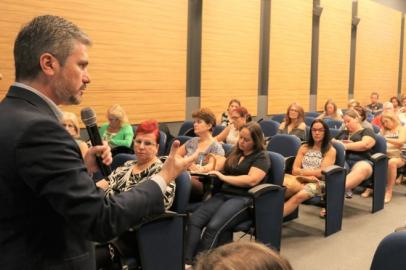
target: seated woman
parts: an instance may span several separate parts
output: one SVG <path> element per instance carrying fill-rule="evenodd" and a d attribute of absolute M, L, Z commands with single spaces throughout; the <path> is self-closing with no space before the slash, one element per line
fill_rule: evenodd
<path fill-rule="evenodd" d="M 306 125 L 304 121 L 304 111 L 302 107 L 298 104 L 297 103 L 293 103 L 288 107 L 285 119 L 280 125 L 279 127 L 278 134 L 286 134 L 293 135 L 297 136 L 300 140 L 304 141 L 305 139 L 306 129 Z"/>
<path fill-rule="evenodd" d="M 350 109 L 345 113 L 343 118 L 346 129 L 340 132 L 336 137 L 335 141 L 342 143 L 346 151 L 346 168 L 348 172 L 346 179 L 346 189 L 349 191 L 371 176 L 373 171 L 372 164 L 370 160 L 372 147 L 376 144 L 375 135 L 371 129 L 362 127 L 360 117 L 357 111 Z"/>
<path fill-rule="evenodd" d="M 231 101 L 230 99 L 227 110 L 221 114 L 220 121 L 219 120 L 220 124 L 221 125 L 226 127 L 232 123 L 231 118 L 231 112 L 235 109 L 241 106 L 241 105 L 240 101 L 236 99 L 232 99 Z"/>
<path fill-rule="evenodd" d="M 395 183 L 397 174 L 397 169 L 405 165 L 406 163 L 401 157 L 401 150 L 402 146 L 406 143 L 406 128 L 401 125 L 397 116 L 393 113 L 383 113 L 381 119 L 382 124 L 382 128 L 380 134 L 385 137 L 387 144 L 388 168 L 388 172 L 386 190 L 384 202 L 388 203 L 392 200 L 392 195 L 393 187 Z M 372 189 L 367 189 L 362 195 L 366 198 L 372 194 Z"/>
<path fill-rule="evenodd" d="M 159 130 L 157 121 L 153 120 L 141 122 L 137 129 L 134 141 L 134 152 L 137 159 L 129 161 L 114 170 L 107 178 L 96 183 L 97 186 L 105 190 L 106 196 L 114 195 L 116 193 L 126 191 L 132 188 L 136 185 L 144 181 L 161 170 L 163 163 L 157 156 L 159 145 Z M 164 197 L 165 208 L 168 209 L 171 207 L 175 193 L 175 183 L 173 180 L 167 187 Z"/>
<path fill-rule="evenodd" d="M 336 104 L 332 101 L 328 99 L 324 106 L 324 112 L 316 118 L 325 120 L 326 119 L 330 119 L 334 120 L 343 121 L 342 117 L 338 111 Z"/>
<path fill-rule="evenodd" d="M 210 158 L 211 155 L 215 155 L 224 156 L 224 151 L 222 146 L 212 136 L 212 131 L 216 124 L 215 116 L 212 111 L 206 108 L 203 108 L 191 114 L 194 119 L 194 132 L 197 137 L 194 137 L 186 142 L 179 148 L 177 153 L 181 156 L 190 156 L 196 152 L 196 151 L 200 153 L 196 163 L 191 165 L 189 168 L 190 171 L 201 172 L 207 172 L 215 169 L 216 158 Z M 192 188 L 191 201 L 200 201 L 204 195 L 203 184 L 199 181 L 197 177 L 192 177 Z"/>
<path fill-rule="evenodd" d="M 231 118 L 232 124 L 228 126 L 219 134 L 215 137 L 217 141 L 221 142 L 225 142 L 225 143 L 234 145 L 237 144 L 240 127 L 244 125 L 248 122 L 251 121 L 251 117 L 246 108 L 240 106 L 232 111 L 231 114 Z"/>
<path fill-rule="evenodd" d="M 117 168 L 105 179 L 101 180 L 96 183 L 97 186 L 105 191 L 105 196 L 111 196 L 115 194 L 129 190 L 138 184 L 149 179 L 153 175 L 159 172 L 162 168 L 163 164 L 157 156 L 159 145 L 159 131 L 157 121 L 153 120 L 141 122 L 137 129 L 133 147 L 137 160 L 131 160 L 126 162 L 121 166 Z M 113 269 L 112 266 L 114 259 L 111 254 L 111 250 L 113 247 L 108 244 L 96 244 L 95 247 L 97 269 Z M 167 210 L 171 207 L 174 199 L 176 186 L 173 180 L 167 187 L 164 196 L 164 205 Z"/>
<path fill-rule="evenodd" d="M 133 140 L 134 134 L 132 126 L 128 122 L 127 116 L 121 105 L 115 104 L 108 109 L 107 114 L 107 118 L 109 122 L 102 125 L 99 129 L 100 134 L 103 140 L 108 142 L 112 150 L 112 154 L 114 155 L 119 152 L 131 153 L 131 145 Z M 118 147 L 123 150 L 114 149 Z"/>
<path fill-rule="evenodd" d="M 312 122 L 310 129 L 311 133 L 307 143 L 302 145 L 299 149 L 294 162 L 292 171 L 292 175 L 298 178 L 288 177 L 284 179 L 284 184 L 287 188 L 286 192 L 288 197 L 291 196 L 284 204 L 284 216 L 288 215 L 300 205 L 304 201 L 316 196 L 320 196 L 324 193 L 325 183 L 321 179 L 323 169 L 334 164 L 336 156 L 336 152 L 335 148 L 331 146 L 329 129 L 322 119 L 317 119 Z"/>
<path fill-rule="evenodd" d="M 356 110 L 358 113 L 360 117 L 361 124 L 363 128 L 368 128 L 372 130 L 374 130 L 372 125 L 371 123 L 367 121 L 367 112 L 365 108 L 359 105 L 357 105 L 352 108 L 352 109 Z M 344 122 L 340 128 L 340 130 L 345 130 L 346 128 Z"/>
<path fill-rule="evenodd" d="M 400 112 L 401 104 L 400 100 L 395 96 L 392 96 L 389 101 L 393 104 L 394 113 L 397 114 Z"/>
<path fill-rule="evenodd" d="M 83 157 L 84 157 L 87 151 L 88 151 L 88 147 L 87 143 L 80 138 L 80 130 L 79 123 L 78 119 L 74 113 L 68 112 L 63 112 L 62 124 L 71 136 L 74 138 L 80 149 Z"/>
<path fill-rule="evenodd" d="M 223 232 L 231 230 L 236 225 L 249 217 L 249 209 L 251 202 L 250 197 L 231 195 L 226 193 L 227 190 L 231 190 L 241 193 L 246 193 L 248 189 L 261 183 L 265 177 L 270 167 L 270 161 L 267 153 L 264 149 L 264 139 L 262 131 L 260 127 L 257 123 L 249 123 L 241 127 L 239 139 L 237 145 L 226 159 L 218 159 L 219 166 L 224 171 L 212 171 L 211 174 L 215 174 L 223 184 L 221 190 L 203 203 L 191 216 L 188 223 L 188 227 L 186 237 L 185 253 L 186 263 L 191 264 L 195 256 L 198 252 L 216 247 Z"/>

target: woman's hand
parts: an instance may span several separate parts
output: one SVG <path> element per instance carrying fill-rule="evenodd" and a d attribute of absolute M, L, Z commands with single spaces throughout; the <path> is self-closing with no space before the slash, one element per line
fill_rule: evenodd
<path fill-rule="evenodd" d="M 216 175 L 220 180 L 224 180 L 225 176 L 225 175 L 218 171 L 213 170 L 213 171 L 208 172 L 208 174 L 212 175 Z"/>

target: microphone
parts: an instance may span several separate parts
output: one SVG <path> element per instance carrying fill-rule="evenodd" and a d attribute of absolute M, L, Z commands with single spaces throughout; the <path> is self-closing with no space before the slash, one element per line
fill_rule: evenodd
<path fill-rule="evenodd" d="M 99 145 L 103 145 L 98 128 L 96 122 L 96 117 L 95 113 L 90 107 L 86 107 L 81 110 L 81 119 L 82 121 L 85 125 L 91 142 L 93 146 Z M 101 174 L 105 177 L 106 177 L 111 174 L 111 170 L 110 166 L 105 165 L 100 157 L 96 156 L 96 161 L 100 170 Z"/>

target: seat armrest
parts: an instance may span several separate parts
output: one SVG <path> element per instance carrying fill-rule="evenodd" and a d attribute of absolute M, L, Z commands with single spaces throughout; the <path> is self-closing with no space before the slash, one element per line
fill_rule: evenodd
<path fill-rule="evenodd" d="M 371 156 L 371 160 L 374 164 L 379 162 L 379 161 L 384 159 L 387 158 L 387 155 L 386 155 L 382 153 L 376 153 Z"/>
<path fill-rule="evenodd" d="M 248 194 L 250 194 L 253 198 L 257 198 L 261 196 L 266 193 L 270 192 L 271 191 L 284 189 L 282 187 L 277 185 L 271 184 L 260 184 L 248 190 Z"/>
<path fill-rule="evenodd" d="M 295 160 L 295 156 L 288 156 L 290 157 L 285 157 L 285 173 L 292 173 L 294 160 Z"/>
<path fill-rule="evenodd" d="M 322 170 L 322 175 L 326 181 L 327 176 L 332 175 L 338 172 L 340 172 L 344 170 L 345 170 L 345 169 L 339 166 L 335 165 L 332 165 Z"/>
<path fill-rule="evenodd" d="M 149 223 L 162 220 L 169 219 L 176 217 L 185 217 L 188 215 L 184 214 L 180 214 L 172 211 L 165 211 L 163 214 L 157 215 L 152 216 L 144 218 L 140 223 L 133 227 L 129 229 L 129 231 L 133 231 L 138 229 L 143 226 Z"/>

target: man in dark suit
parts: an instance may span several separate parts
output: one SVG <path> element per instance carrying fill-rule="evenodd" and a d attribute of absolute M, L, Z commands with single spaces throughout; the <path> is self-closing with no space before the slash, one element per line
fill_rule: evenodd
<path fill-rule="evenodd" d="M 78 145 L 60 124 L 61 113 L 56 105 L 63 104 L 79 104 L 83 93 L 90 79 L 87 69 L 88 61 L 87 48 L 90 44 L 89 38 L 75 25 L 60 17 L 46 15 L 35 18 L 22 29 L 16 38 L 14 49 L 16 80 L 0 104 L 0 269 L 94 269 L 94 255 L 92 241 L 104 242 L 113 238 L 137 223 L 145 216 L 159 214 L 164 211 L 163 196 L 167 183 L 175 178 L 177 174 L 189 166 L 195 157 L 183 159 L 175 155 L 179 142 L 175 142 L 168 159 L 160 173 L 131 190 L 105 200 L 103 190 L 98 190 L 88 173 L 97 171 L 95 155 L 101 156 L 105 164 L 111 163 L 110 149 L 107 145 L 91 147 L 83 161 Z"/>

